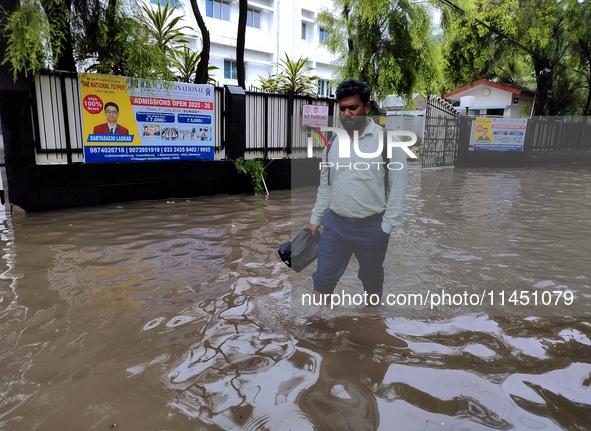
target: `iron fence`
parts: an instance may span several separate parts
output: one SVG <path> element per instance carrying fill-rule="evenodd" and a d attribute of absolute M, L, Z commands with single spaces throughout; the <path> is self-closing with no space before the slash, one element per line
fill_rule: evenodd
<path fill-rule="evenodd" d="M 36 164 L 67 164 L 83 161 L 83 142 L 82 119 L 79 88 L 77 74 L 63 74 L 58 76 L 51 76 L 43 75 L 36 78 L 34 84 L 34 109 L 32 110 L 33 120 L 37 127 L 33 131 L 36 153 Z"/>
<path fill-rule="evenodd" d="M 456 163 L 459 139 L 459 129 L 460 124 L 459 115 L 449 103 L 436 96 L 428 95 L 425 119 L 425 126 L 423 144 L 422 167 L 429 167 L 452 166 Z"/>
<path fill-rule="evenodd" d="M 35 126 L 34 135 L 37 164 L 69 164 L 84 161 L 83 148 L 82 111 L 77 74 L 44 75 L 36 78 L 32 90 L 34 103 L 32 114 Z M 308 136 L 295 119 L 301 118 L 303 104 L 329 105 L 329 117 L 337 116 L 336 100 L 331 98 L 315 98 L 301 95 L 268 93 L 252 90 L 246 92 L 246 151 L 250 156 L 263 157 L 283 156 L 294 157 L 306 154 Z M 425 119 L 422 163 L 422 167 L 452 166 L 456 163 L 460 128 L 458 113 L 445 100 L 429 95 Z M 528 121 L 524 151 L 560 151 L 591 150 L 591 117 L 536 117 Z M 227 143 L 224 134 L 226 122 L 223 87 L 215 87 L 214 96 L 215 105 L 214 124 L 215 135 L 214 150 L 219 155 Z"/>
<path fill-rule="evenodd" d="M 35 126 L 34 137 L 38 164 L 67 164 L 84 161 L 84 155 L 82 120 L 82 111 L 77 74 L 57 74 L 52 76 L 44 75 L 37 77 L 32 90 L 34 103 L 32 115 Z M 306 134 L 299 128 L 293 128 L 293 117 L 301 115 L 303 104 L 329 105 L 329 115 L 333 115 L 336 100 L 329 98 L 318 98 L 289 94 L 279 94 L 256 91 L 246 91 L 246 152 L 255 156 L 270 157 L 278 155 L 290 156 L 294 153 L 304 152 L 306 148 Z M 214 87 L 214 152 L 219 155 L 226 145 L 225 122 L 230 120 L 225 116 L 224 95 L 225 87 Z"/>
<path fill-rule="evenodd" d="M 526 137 L 525 150 L 534 152 L 541 151 L 566 151 L 591 150 L 591 117 L 536 117 L 528 120 Z"/>
<path fill-rule="evenodd" d="M 246 94 L 246 151 L 251 152 L 264 152 L 263 157 L 268 157 L 268 152 L 277 153 L 286 151 L 288 143 L 286 138 L 287 134 L 287 120 L 289 113 L 288 98 L 284 95 L 254 91 L 248 91 Z"/>

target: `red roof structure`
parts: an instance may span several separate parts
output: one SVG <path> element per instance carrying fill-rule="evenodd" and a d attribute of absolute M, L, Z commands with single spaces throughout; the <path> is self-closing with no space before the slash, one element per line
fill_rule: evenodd
<path fill-rule="evenodd" d="M 445 99 L 450 98 L 457 94 L 458 94 L 475 87 L 479 85 L 484 85 L 511 93 L 516 95 L 527 94 L 533 95 L 532 91 L 524 90 L 520 89 L 501 84 L 486 80 L 479 80 L 470 85 L 462 87 L 444 95 L 443 98 Z"/>

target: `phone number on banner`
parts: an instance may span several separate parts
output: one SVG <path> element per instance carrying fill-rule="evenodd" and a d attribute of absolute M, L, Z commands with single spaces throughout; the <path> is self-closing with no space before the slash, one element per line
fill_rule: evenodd
<path fill-rule="evenodd" d="M 214 150 L 213 146 L 85 146 L 85 163 L 101 162 L 150 161 L 157 161 L 161 160 L 165 161 L 174 160 L 214 160 Z"/>

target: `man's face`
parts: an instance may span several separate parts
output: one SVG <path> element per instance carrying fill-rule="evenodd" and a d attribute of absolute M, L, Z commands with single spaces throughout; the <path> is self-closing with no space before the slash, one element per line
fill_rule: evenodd
<path fill-rule="evenodd" d="M 109 106 L 104 110 L 107 120 L 108 123 L 116 123 L 118 118 L 119 114 L 118 110 L 114 107 L 113 106 Z"/>
<path fill-rule="evenodd" d="M 364 104 L 358 95 L 346 97 L 338 101 L 338 102 L 341 121 L 344 129 L 348 132 L 362 129 L 368 119 L 366 117 L 369 111 L 369 103 Z"/>
<path fill-rule="evenodd" d="M 483 131 L 483 136 L 487 136 L 488 129 L 486 128 L 484 128 Z"/>

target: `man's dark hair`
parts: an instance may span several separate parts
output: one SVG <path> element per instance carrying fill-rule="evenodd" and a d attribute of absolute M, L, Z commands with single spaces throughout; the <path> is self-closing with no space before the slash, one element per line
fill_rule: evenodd
<path fill-rule="evenodd" d="M 335 92 L 337 101 L 339 101 L 347 97 L 358 95 L 364 104 L 370 101 L 370 89 L 367 83 L 365 82 L 354 79 L 349 79 L 340 83 Z"/>
<path fill-rule="evenodd" d="M 105 103 L 103 110 L 105 110 L 110 106 L 114 107 L 117 111 L 118 112 L 119 112 L 119 108 L 117 104 L 113 102 L 109 102 Z"/>

